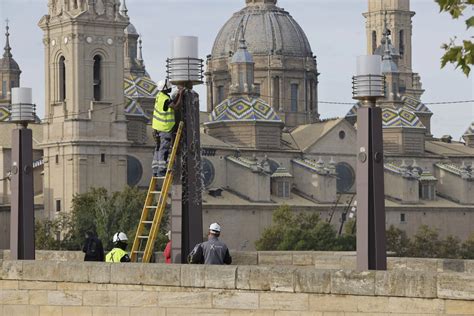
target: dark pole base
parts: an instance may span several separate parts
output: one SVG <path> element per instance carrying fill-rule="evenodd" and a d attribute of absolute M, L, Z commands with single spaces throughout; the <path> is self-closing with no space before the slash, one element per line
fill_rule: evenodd
<path fill-rule="evenodd" d="M 33 176 L 32 157 L 32 131 L 26 128 L 14 129 L 12 135 L 12 152 L 11 209 L 10 240 L 11 258 L 14 260 L 35 260 L 34 201 Z"/>
<path fill-rule="evenodd" d="M 383 139 L 381 108 L 369 108 L 363 107 L 358 110 L 357 117 L 358 134 L 357 189 L 357 268 L 359 271 L 374 270 L 387 270 L 386 245 L 385 218 L 384 191 Z"/>

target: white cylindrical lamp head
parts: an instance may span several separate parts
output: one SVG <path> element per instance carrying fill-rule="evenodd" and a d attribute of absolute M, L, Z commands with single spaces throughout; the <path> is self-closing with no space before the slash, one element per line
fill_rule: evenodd
<path fill-rule="evenodd" d="M 203 82 L 203 61 L 198 56 L 198 38 L 194 36 L 180 36 L 173 39 L 172 50 L 172 57 L 168 61 L 167 66 L 169 79 L 173 84 L 177 84 L 185 82 L 191 82 L 195 84 Z"/>
<path fill-rule="evenodd" d="M 10 121 L 15 122 L 22 123 L 35 122 L 35 106 L 32 101 L 32 88 L 12 88 L 12 93 L 11 112 Z"/>
<path fill-rule="evenodd" d="M 353 79 L 353 99 L 379 98 L 384 97 L 385 93 L 384 78 L 381 67 L 382 63 L 381 55 L 365 55 L 363 56 L 358 56 L 357 61 L 357 66 L 356 75 Z"/>

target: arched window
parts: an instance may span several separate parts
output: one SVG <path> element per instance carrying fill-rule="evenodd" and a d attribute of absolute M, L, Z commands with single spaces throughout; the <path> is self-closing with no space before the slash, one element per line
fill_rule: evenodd
<path fill-rule="evenodd" d="M 95 55 L 94 58 L 93 79 L 93 99 L 96 101 L 101 101 L 101 96 L 102 98 L 101 91 L 101 63 L 102 59 L 99 55 Z"/>
<path fill-rule="evenodd" d="M 65 101 L 67 95 L 66 94 L 66 69 L 65 60 L 64 56 L 61 56 L 59 60 L 59 100 L 61 101 Z"/>
<path fill-rule="evenodd" d="M 280 79 L 277 75 L 277 77 L 275 77 L 273 82 L 274 86 L 273 90 L 274 104 L 273 106 L 275 110 L 279 110 L 280 106 Z"/>
<path fill-rule="evenodd" d="M 399 33 L 399 51 L 401 56 L 405 55 L 404 54 L 405 47 L 404 30 L 400 30 Z"/>
<path fill-rule="evenodd" d="M 377 47 L 377 34 L 375 30 L 372 33 L 372 54 L 374 53 Z"/>

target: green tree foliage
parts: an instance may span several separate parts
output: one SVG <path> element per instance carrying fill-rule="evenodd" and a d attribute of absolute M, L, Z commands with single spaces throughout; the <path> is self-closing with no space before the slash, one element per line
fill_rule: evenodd
<path fill-rule="evenodd" d="M 462 70 L 466 76 L 469 76 L 472 65 L 474 65 L 474 44 L 471 35 L 471 39 L 462 40 L 462 44 L 456 44 L 456 38 L 452 40 L 449 44 L 443 44 L 442 48 L 446 51 L 441 60 L 442 67 L 445 67 L 449 63 L 454 65 Z M 447 12 L 451 15 L 453 19 L 466 18 L 465 23 L 468 30 L 472 27 L 474 27 L 474 16 L 464 16 L 467 14 L 472 14 L 474 11 L 474 0 L 435 0 L 440 7 L 440 12 Z"/>
<path fill-rule="evenodd" d="M 277 209 L 273 215 L 273 225 L 265 230 L 261 238 L 255 243 L 258 250 L 316 250 L 324 251 L 335 250 L 351 250 L 355 249 L 355 239 L 351 239 L 346 237 L 338 237 L 334 228 L 328 223 L 321 220 L 318 214 L 304 213 L 295 214 L 288 205 L 283 205 Z"/>
<path fill-rule="evenodd" d="M 102 188 L 92 189 L 86 193 L 74 196 L 72 210 L 70 214 L 64 215 L 52 221 L 48 220 L 36 222 L 36 244 L 39 249 L 48 249 L 53 250 L 57 249 L 80 250 L 84 241 L 86 232 L 91 231 L 95 231 L 103 243 L 104 249 L 109 250 L 113 247 L 112 240 L 112 236 L 117 232 L 122 232 L 126 233 L 129 239 L 129 247 L 132 244 L 141 214 L 146 195 L 146 192 L 135 188 L 128 187 L 120 192 L 109 193 L 106 189 Z M 169 216 L 165 213 L 160 229 L 160 233 L 155 245 L 155 250 L 163 250 L 167 242 L 167 238 L 164 234 L 169 221 Z M 61 237 L 59 241 L 57 237 L 60 233 Z"/>
<path fill-rule="evenodd" d="M 397 256 L 404 257 L 410 255 L 410 246 L 411 248 L 410 240 L 407 236 L 406 232 L 394 227 L 392 224 L 386 232 L 387 247 L 387 251 L 394 252 Z"/>
<path fill-rule="evenodd" d="M 468 239 L 462 244 L 461 248 L 461 252 L 462 258 L 467 259 L 474 259 L 474 233 L 472 233 L 469 239 Z"/>
<path fill-rule="evenodd" d="M 411 254 L 416 257 L 429 258 L 436 258 L 441 245 L 441 244 L 437 230 L 432 229 L 425 225 L 421 225 L 417 233 L 413 237 L 411 248 Z"/>

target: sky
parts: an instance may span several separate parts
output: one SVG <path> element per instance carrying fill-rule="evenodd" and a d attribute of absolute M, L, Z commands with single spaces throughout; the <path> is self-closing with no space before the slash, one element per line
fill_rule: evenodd
<path fill-rule="evenodd" d="M 319 101 L 344 102 L 352 102 L 351 78 L 354 74 L 356 57 L 366 53 L 365 22 L 362 13 L 367 11 L 367 0 L 279 0 L 278 5 L 286 9 L 304 29 L 318 61 L 318 69 L 320 73 Z M 148 71 L 156 82 L 165 76 L 165 62 L 171 51 L 171 42 L 174 37 L 184 35 L 199 36 L 199 51 L 203 59 L 210 54 L 215 37 L 220 29 L 233 13 L 245 6 L 245 0 L 127 0 L 128 12 L 132 22 L 143 37 L 144 60 Z M 432 0 L 411 0 L 411 9 L 417 13 L 413 20 L 413 69 L 420 74 L 425 92 L 421 100 L 426 103 L 452 101 L 474 100 L 474 72 L 469 79 L 452 65 L 440 70 L 441 44 L 449 41 L 451 37 L 466 38 L 473 35 L 468 33 L 462 20 L 452 20 L 448 14 L 440 14 L 438 5 Z M 44 115 L 44 48 L 42 42 L 42 32 L 37 25 L 42 15 L 47 14 L 47 0 L 0 0 L 0 25 L 3 33 L 6 18 L 10 20 L 12 53 L 23 71 L 21 79 L 23 87 L 32 87 L 34 98 L 40 118 Z M 432 120 L 432 133 L 437 137 L 448 134 L 458 140 L 474 120 L 474 102 L 459 104 L 429 105 L 434 114 Z M 322 118 L 342 116 L 350 109 L 351 105 L 339 105 L 319 104 L 319 111 Z M 201 94 L 201 109 L 205 109 L 206 99 L 204 86 L 199 86 L 195 89 Z M 0 37 L 0 46 L 4 47 L 4 38 Z"/>

